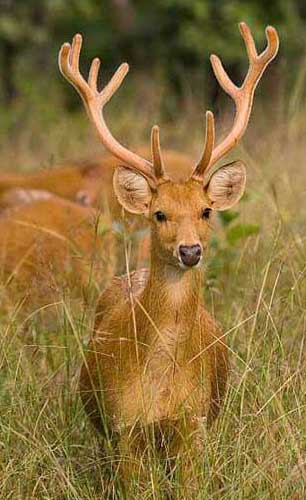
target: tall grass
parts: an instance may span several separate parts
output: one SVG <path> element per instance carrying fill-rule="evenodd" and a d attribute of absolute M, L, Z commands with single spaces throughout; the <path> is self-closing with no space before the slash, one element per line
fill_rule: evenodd
<path fill-rule="evenodd" d="M 288 119 L 285 101 L 269 103 L 258 99 L 246 139 L 233 156 L 244 158 L 248 166 L 247 195 L 236 210 L 236 219 L 228 223 L 217 220 L 206 268 L 206 286 L 203 294 L 207 307 L 222 325 L 229 346 L 231 369 L 227 398 L 220 416 L 211 429 L 205 431 L 205 448 L 201 463 L 201 491 L 196 498 L 253 499 L 301 499 L 306 497 L 306 369 L 305 365 L 306 305 L 306 139 L 305 132 L 306 110 L 301 101 Z M 34 315 L 24 324 L 16 314 L 1 317 L 0 358 L 0 498 L 95 499 L 120 497 L 109 469 L 110 458 L 101 452 L 101 441 L 85 415 L 77 391 L 78 371 L 92 325 L 92 313 L 81 303 L 77 310 L 70 308 L 69 301 L 64 300 L 57 305 L 58 319 L 48 328 L 37 323 Z M 2 170 L 47 167 L 64 158 L 99 154 L 100 149 L 83 114 L 56 114 L 48 108 L 49 120 L 43 113 L 40 102 L 31 113 L 22 116 L 23 103 L 16 103 L 15 113 L 20 113 L 21 129 L 16 122 L 7 128 L 0 161 Z M 132 96 L 128 104 L 124 99 L 111 110 L 116 135 L 133 145 L 145 141 L 162 95 L 155 97 L 154 106 L 141 108 L 143 113 L 135 119 L 134 109 L 138 107 L 145 92 L 153 98 L 152 89 L 143 85 L 139 96 Z M 162 126 L 163 144 L 196 154 L 202 145 L 202 120 L 197 111 L 199 105 L 190 99 L 186 109 L 178 110 L 174 122 Z M 134 498 L 161 498 L 157 480 L 152 479 L 141 493 L 135 484 Z M 239 222 L 240 226 L 251 224 L 258 228 L 251 235 L 248 231 L 233 239 L 228 233 Z"/>

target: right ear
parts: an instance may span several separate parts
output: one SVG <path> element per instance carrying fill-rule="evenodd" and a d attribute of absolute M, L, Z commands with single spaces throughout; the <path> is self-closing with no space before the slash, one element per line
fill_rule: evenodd
<path fill-rule="evenodd" d="M 114 173 L 113 180 L 113 185 L 116 197 L 124 209 L 131 213 L 138 214 L 143 214 L 148 216 L 150 203 L 151 202 L 152 194 L 149 184 L 143 175 L 127 167 L 117 167 Z"/>

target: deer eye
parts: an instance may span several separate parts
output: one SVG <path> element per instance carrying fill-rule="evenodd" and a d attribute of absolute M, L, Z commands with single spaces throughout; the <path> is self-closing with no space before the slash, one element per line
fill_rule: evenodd
<path fill-rule="evenodd" d="M 209 208 L 205 208 L 204 210 L 203 208 L 202 215 L 202 219 L 209 219 L 211 211 L 211 209 Z"/>
<path fill-rule="evenodd" d="M 167 219 L 166 215 L 161 211 L 158 211 L 154 213 L 154 215 L 157 221 L 160 222 L 165 222 Z"/>

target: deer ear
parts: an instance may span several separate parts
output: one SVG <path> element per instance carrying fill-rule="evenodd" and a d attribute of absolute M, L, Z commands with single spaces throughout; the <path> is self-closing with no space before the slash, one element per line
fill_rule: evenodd
<path fill-rule="evenodd" d="M 212 175 L 206 188 L 207 195 L 211 203 L 213 209 L 222 210 L 228 209 L 238 202 L 243 194 L 245 189 L 246 179 L 246 171 L 244 163 L 241 161 L 235 161 L 225 165 L 220 168 Z"/>
<path fill-rule="evenodd" d="M 144 176 L 127 167 L 119 167 L 114 171 L 113 183 L 115 194 L 122 207 L 131 213 L 148 215 L 150 202 L 151 202 L 152 194 L 150 187 Z"/>

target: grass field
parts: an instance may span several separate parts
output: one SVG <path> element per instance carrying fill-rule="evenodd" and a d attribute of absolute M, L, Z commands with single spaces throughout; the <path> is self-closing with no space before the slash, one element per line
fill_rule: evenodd
<path fill-rule="evenodd" d="M 242 202 L 228 215 L 216 221 L 209 257 L 206 264 L 206 287 L 203 293 L 207 307 L 223 326 L 229 346 L 231 365 L 230 381 L 226 402 L 220 416 L 212 428 L 205 432 L 206 443 L 201 472 L 201 493 L 196 497 L 192 492 L 189 498 L 234 499 L 287 499 L 296 500 L 306 498 L 306 274 L 306 108 L 293 102 L 290 116 L 286 113 L 287 104 L 268 105 L 258 99 L 244 144 L 231 156 L 244 159 L 248 167 L 247 194 Z M 1 316 L 0 355 L 0 499 L 88 499 L 115 498 L 115 493 L 105 477 L 107 458 L 101 455 L 99 438 L 87 419 L 76 390 L 78 372 L 84 347 L 90 334 L 92 315 L 82 304 L 76 311 L 64 302 L 58 306 L 58 320 L 48 328 L 40 325 L 33 316 L 24 325 L 13 312 Z M 16 168 L 23 170 L 49 166 L 65 157 L 94 156 L 100 149 L 83 114 L 72 116 L 59 116 L 40 107 L 34 120 L 22 122 L 22 106 L 16 104 L 14 123 L 7 127 L 0 167 L 4 170 Z M 203 118 L 191 102 L 188 111 L 181 117 L 179 113 L 174 123 L 161 124 L 162 144 L 197 155 L 203 139 Z M 137 110 L 146 91 L 122 109 L 119 101 L 113 107 L 112 121 L 116 136 L 124 138 L 130 145 L 146 142 L 152 121 L 158 121 L 158 95 L 132 129 L 133 107 Z M 135 498 L 159 498 L 159 485 L 152 479 L 144 492 L 135 491 Z M 18 115 L 22 124 L 18 130 Z"/>

